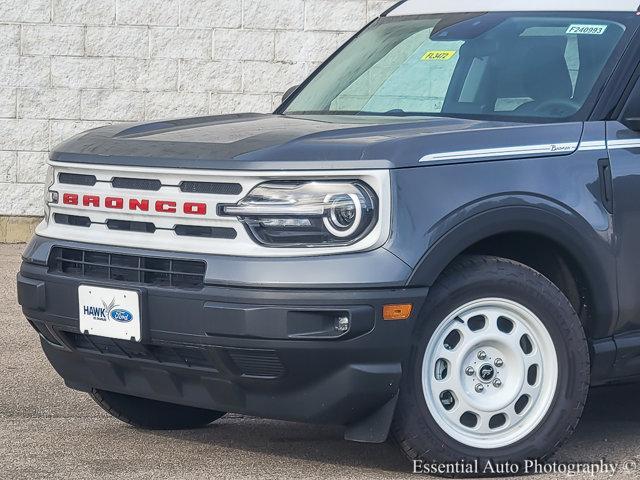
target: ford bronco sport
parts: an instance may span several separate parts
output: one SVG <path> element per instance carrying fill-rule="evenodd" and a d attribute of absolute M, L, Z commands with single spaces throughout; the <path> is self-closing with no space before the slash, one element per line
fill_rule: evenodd
<path fill-rule="evenodd" d="M 204 426 L 231 412 L 285 420 L 344 425 L 347 440 L 381 443 L 391 431 L 409 458 L 433 463 L 475 459 L 518 462 L 549 457 L 575 430 L 590 386 L 640 377 L 640 51 L 638 1 L 407 1 L 401 2 L 367 26 L 298 87 L 289 92 L 274 114 L 230 115 L 104 127 L 81 134 L 56 148 L 51 154 L 44 221 L 26 250 L 18 281 L 19 301 L 51 364 L 71 388 L 89 393 L 101 407 L 124 422 L 147 429 L 174 429 Z"/>

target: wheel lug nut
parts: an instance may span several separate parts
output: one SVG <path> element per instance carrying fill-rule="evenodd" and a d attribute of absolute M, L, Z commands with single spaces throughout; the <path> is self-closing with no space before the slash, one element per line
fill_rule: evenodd
<path fill-rule="evenodd" d="M 500 358 L 497 358 L 495 361 L 495 366 L 498 367 L 498 368 L 503 366 L 504 365 L 504 361 Z"/>
<path fill-rule="evenodd" d="M 474 367 L 468 366 L 465 371 L 466 375 L 469 376 L 473 376 L 475 373 Z"/>
<path fill-rule="evenodd" d="M 483 360 L 485 360 L 487 356 L 486 352 L 482 351 L 479 351 L 477 355 L 478 359 Z"/>
<path fill-rule="evenodd" d="M 493 382 L 493 386 L 497 388 L 500 388 L 502 385 L 502 381 L 499 379 L 495 379 Z"/>
<path fill-rule="evenodd" d="M 484 392 L 485 388 L 483 385 L 479 384 L 477 386 L 476 384 L 475 390 L 477 393 L 481 393 Z"/>

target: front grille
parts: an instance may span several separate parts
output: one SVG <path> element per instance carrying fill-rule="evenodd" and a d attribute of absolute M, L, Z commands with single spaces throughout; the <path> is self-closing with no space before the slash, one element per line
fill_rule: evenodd
<path fill-rule="evenodd" d="M 126 255 L 57 247 L 52 250 L 49 261 L 49 271 L 77 278 L 81 278 L 143 284 L 158 287 L 185 289 L 199 289 L 203 287 L 206 265 L 204 261 L 182 260 Z"/>
<path fill-rule="evenodd" d="M 166 364 L 196 368 L 202 368 L 217 371 L 216 365 L 206 349 L 194 347 L 175 347 L 151 345 L 146 345 L 134 342 L 80 334 L 65 332 L 63 334 L 67 342 L 73 349 L 87 352 L 112 355 L 125 358 L 140 360 L 146 360 Z"/>
<path fill-rule="evenodd" d="M 124 247 L 157 255 L 174 256 L 175 252 L 201 259 L 206 255 L 243 256 L 259 257 L 273 254 L 272 250 L 257 243 L 241 218 L 221 213 L 221 206 L 238 204 L 247 194 L 273 175 L 262 172 L 249 174 L 232 171 L 219 171 L 169 168 L 130 167 L 78 165 L 56 166 L 53 184 L 49 190 L 56 192 L 48 206 L 50 214 L 48 220 L 40 228 L 39 233 L 48 238 L 64 240 L 72 239 L 76 246 L 110 250 L 114 247 Z M 305 256 L 314 254 L 308 249 L 293 249 L 291 254 Z M 342 178 L 342 173 L 323 172 L 320 176 Z M 381 175 L 381 179 L 374 178 L 375 184 L 387 182 Z M 347 250 L 358 250 L 354 245 Z"/>

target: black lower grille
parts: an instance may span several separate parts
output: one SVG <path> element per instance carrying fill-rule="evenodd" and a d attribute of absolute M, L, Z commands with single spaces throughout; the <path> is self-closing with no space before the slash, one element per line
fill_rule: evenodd
<path fill-rule="evenodd" d="M 219 371 L 217 361 L 210 348 L 189 346 L 171 346 L 149 345 L 123 340 L 114 339 L 58 330 L 57 334 L 62 337 L 66 344 L 77 351 L 108 355 L 135 360 L 144 360 L 158 363 Z M 225 352 L 239 374 L 248 377 L 267 379 L 276 379 L 285 376 L 285 367 L 275 351 L 269 350 L 243 349 L 239 348 L 235 349 L 227 348 Z"/>
<path fill-rule="evenodd" d="M 132 342 L 87 335 L 65 332 L 64 335 L 66 340 L 72 348 L 76 350 L 117 356 L 130 359 L 145 360 L 166 364 L 196 368 L 200 368 L 217 371 L 216 365 L 204 348 L 188 347 L 177 347 L 148 345 Z"/>
<path fill-rule="evenodd" d="M 275 351 L 267 350 L 231 349 L 227 349 L 227 353 L 235 364 L 242 375 L 250 377 L 275 378 L 282 377 L 285 372 L 284 366 Z"/>
<path fill-rule="evenodd" d="M 199 289 L 203 287 L 206 265 L 204 261 L 183 260 L 114 254 L 110 253 L 57 247 L 52 250 L 49 261 L 49 268 L 51 272 L 60 273 L 72 277 L 142 284 L 151 286 L 184 289 Z"/>

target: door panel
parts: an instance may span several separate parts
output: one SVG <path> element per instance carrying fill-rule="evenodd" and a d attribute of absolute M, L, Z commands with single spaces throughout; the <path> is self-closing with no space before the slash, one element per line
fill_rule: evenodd
<path fill-rule="evenodd" d="M 620 122 L 615 121 L 607 123 L 607 139 L 613 184 L 614 228 L 614 242 L 617 260 L 619 299 L 619 316 L 617 333 L 640 332 L 640 133 L 632 131 Z"/>

